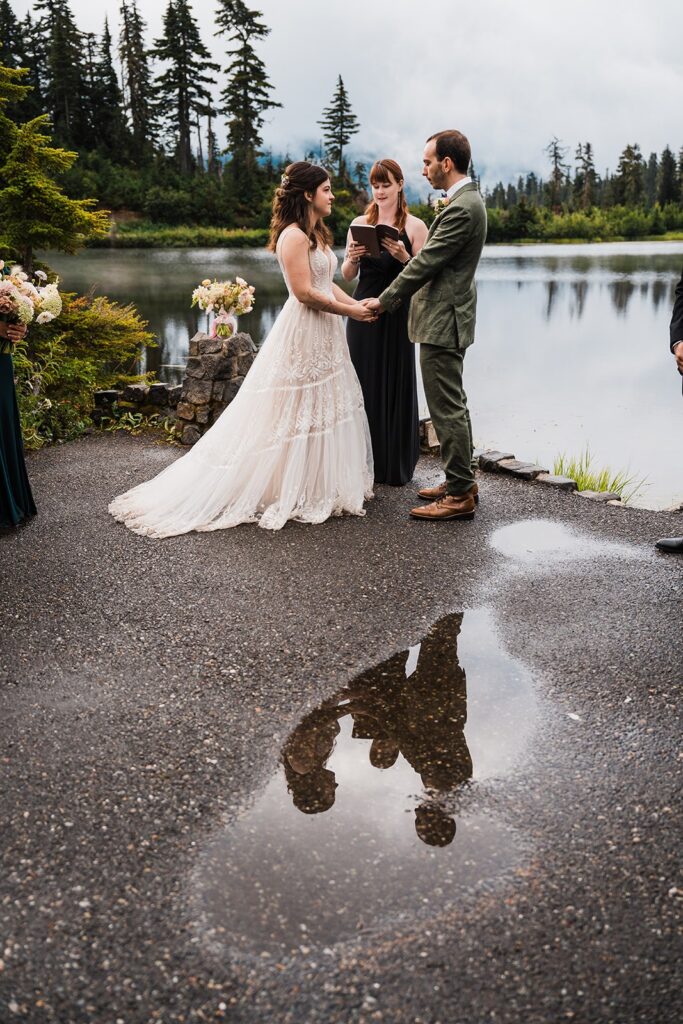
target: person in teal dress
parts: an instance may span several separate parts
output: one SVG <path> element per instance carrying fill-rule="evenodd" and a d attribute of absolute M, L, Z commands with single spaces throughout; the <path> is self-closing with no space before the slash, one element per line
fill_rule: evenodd
<path fill-rule="evenodd" d="M 14 379 L 14 370 L 11 349 L 14 344 L 25 336 L 27 328 L 23 325 L 0 322 L 0 529 L 14 528 L 37 513 L 26 470 L 19 412 Z"/>

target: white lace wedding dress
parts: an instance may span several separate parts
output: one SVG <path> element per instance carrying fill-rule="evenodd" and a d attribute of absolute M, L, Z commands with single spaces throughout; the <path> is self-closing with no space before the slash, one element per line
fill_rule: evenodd
<path fill-rule="evenodd" d="M 315 524 L 342 513 L 364 516 L 364 500 L 372 497 L 373 467 L 370 435 L 360 386 L 349 356 L 342 317 L 308 308 L 292 295 L 279 253 L 284 231 L 278 242 L 277 255 L 290 294 L 235 398 L 208 432 L 189 451 L 154 478 L 117 497 L 109 506 L 110 513 L 135 533 L 160 538 L 193 531 L 210 531 L 256 522 L 265 529 L 280 530 L 289 519 Z M 338 258 L 330 251 L 317 248 L 310 252 L 312 285 L 329 296 Z"/>

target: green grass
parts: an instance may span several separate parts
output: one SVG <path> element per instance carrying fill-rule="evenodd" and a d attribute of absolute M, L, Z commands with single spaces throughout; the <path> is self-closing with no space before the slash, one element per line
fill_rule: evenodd
<path fill-rule="evenodd" d="M 569 457 L 563 453 L 556 457 L 553 464 L 553 474 L 563 476 L 574 480 L 579 490 L 592 490 L 598 492 L 606 492 L 618 494 L 624 503 L 630 501 L 640 490 L 646 481 L 646 477 L 638 479 L 624 471 L 615 472 L 608 467 L 599 469 L 594 466 L 593 459 L 588 446 L 578 457 Z"/>
<path fill-rule="evenodd" d="M 134 248 L 138 249 L 151 248 L 252 248 L 266 246 L 270 232 L 266 228 L 245 229 L 230 229 L 222 227 L 186 225 L 171 226 L 154 224 L 142 221 L 116 223 L 108 235 L 91 243 L 92 247 L 105 248 Z"/>

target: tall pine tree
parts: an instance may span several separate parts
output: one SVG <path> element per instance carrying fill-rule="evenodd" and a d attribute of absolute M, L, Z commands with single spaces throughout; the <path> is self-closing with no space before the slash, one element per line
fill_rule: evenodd
<path fill-rule="evenodd" d="M 112 39 L 106 16 L 102 38 L 97 48 L 97 54 L 94 66 L 94 80 L 91 98 L 92 110 L 91 123 L 95 131 L 94 146 L 103 150 L 111 157 L 119 160 L 126 157 L 129 146 L 129 138 L 125 122 L 122 94 L 113 64 L 112 47 Z"/>
<path fill-rule="evenodd" d="M 632 207 L 639 205 L 644 200 L 645 184 L 645 166 L 639 144 L 627 144 L 621 155 L 617 171 L 612 180 L 614 198 L 617 203 Z"/>
<path fill-rule="evenodd" d="M 21 28 L 8 0 L 0 0 L 0 63 L 5 67 L 14 68 L 24 65 L 24 49 Z"/>
<path fill-rule="evenodd" d="M 676 160 L 669 146 L 666 146 L 661 155 L 657 185 L 657 201 L 662 205 L 678 202 L 680 197 L 680 184 L 678 178 L 678 170 Z"/>
<path fill-rule="evenodd" d="M 191 137 L 197 114 L 202 114 L 210 98 L 209 86 L 214 84 L 214 76 L 208 72 L 218 72 L 220 66 L 210 61 L 210 53 L 201 40 L 197 24 L 186 0 L 170 0 L 164 17 L 162 37 L 157 41 L 150 54 L 168 66 L 157 78 L 156 83 L 160 98 L 157 102 L 157 109 L 173 146 L 180 172 L 187 175 L 193 168 Z"/>
<path fill-rule="evenodd" d="M 342 180 L 348 177 L 344 157 L 344 151 L 352 136 L 360 130 L 360 123 L 353 112 L 349 98 L 341 76 L 339 75 L 336 89 L 329 107 L 324 109 L 321 120 L 317 122 L 322 128 L 327 150 L 327 158 L 337 168 L 337 176 Z"/>
<path fill-rule="evenodd" d="M 77 27 L 67 0 L 38 0 L 34 6 L 35 11 L 42 13 L 37 26 L 40 38 L 39 57 L 45 56 L 45 102 L 52 121 L 55 137 L 60 141 L 76 147 L 87 144 L 88 130 L 88 121 L 84 98 L 87 88 L 82 69 L 83 38 Z"/>
<path fill-rule="evenodd" d="M 217 35 L 228 35 L 231 45 L 228 51 L 232 58 L 227 68 L 228 82 L 221 94 L 222 112 L 227 118 L 227 153 L 231 156 L 230 169 L 237 198 L 244 203 L 252 202 L 258 189 L 259 170 L 258 159 L 263 140 L 261 133 L 264 123 L 264 115 L 267 111 L 282 106 L 272 98 L 273 87 L 269 80 L 264 63 L 255 51 L 254 44 L 266 38 L 271 31 L 262 20 L 262 13 L 247 7 L 243 0 L 220 0 L 216 17 Z"/>
<path fill-rule="evenodd" d="M 135 159 L 139 161 L 151 154 L 157 131 L 156 118 L 154 107 L 154 88 L 150 61 L 144 40 L 146 25 L 137 8 L 136 0 L 121 0 L 121 25 L 119 41 L 119 55 L 122 68 L 124 107 L 132 135 L 134 155 Z"/>

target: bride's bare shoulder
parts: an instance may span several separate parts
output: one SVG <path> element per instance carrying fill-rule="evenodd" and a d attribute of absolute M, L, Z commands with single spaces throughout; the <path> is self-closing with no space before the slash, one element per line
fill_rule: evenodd
<path fill-rule="evenodd" d="M 286 251 L 293 252 L 300 248 L 304 248 L 308 249 L 310 246 L 310 240 L 304 231 L 297 224 L 292 224 L 283 229 L 278 240 L 280 245 L 281 250 Z"/>

